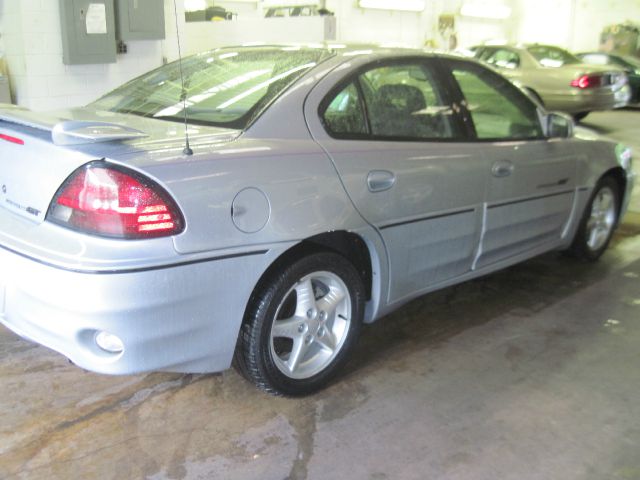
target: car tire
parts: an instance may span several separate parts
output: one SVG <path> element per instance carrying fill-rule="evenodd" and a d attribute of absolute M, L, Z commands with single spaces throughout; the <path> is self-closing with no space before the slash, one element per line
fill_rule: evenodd
<path fill-rule="evenodd" d="M 275 272 L 257 287 L 250 300 L 241 329 L 234 360 L 235 365 L 246 378 L 262 390 L 275 395 L 298 396 L 309 394 L 325 386 L 343 366 L 359 335 L 364 309 L 364 289 L 362 279 L 351 263 L 339 254 L 328 252 L 319 252 L 301 258 Z"/>
<path fill-rule="evenodd" d="M 614 178 L 608 176 L 602 178 L 596 185 L 587 205 L 570 249 L 570 253 L 579 258 L 590 261 L 595 261 L 602 255 L 607 248 L 618 222 L 619 210 L 619 187 Z"/>

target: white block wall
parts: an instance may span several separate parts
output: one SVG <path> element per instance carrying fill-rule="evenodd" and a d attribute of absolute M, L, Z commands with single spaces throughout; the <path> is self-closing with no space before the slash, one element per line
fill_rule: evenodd
<path fill-rule="evenodd" d="M 568 47 L 572 44 L 573 31 L 573 23 L 571 19 L 574 0 L 538 0 L 534 2 L 522 0 L 515 4 L 514 14 L 518 24 L 518 41 L 525 43 L 544 43 Z M 583 34 L 597 38 L 601 30 L 595 30 L 583 24 L 582 28 L 587 31 Z"/>
<path fill-rule="evenodd" d="M 603 26 L 630 20 L 640 24 L 640 0 L 481 0 L 503 3 L 512 7 L 513 17 L 505 21 L 474 19 L 457 15 L 464 0 L 428 0 L 426 11 L 418 13 L 359 9 L 356 0 L 326 0 L 326 6 L 337 15 L 337 41 L 391 43 L 420 47 L 427 41 L 434 41 L 439 47 L 447 47 L 438 32 L 438 15 L 443 14 L 456 14 L 456 28 L 459 48 L 494 39 L 502 39 L 513 42 L 540 42 L 553 43 L 575 50 L 596 49 Z M 117 62 L 112 64 L 66 66 L 62 62 L 62 44 L 60 36 L 59 0 L 0 0 L 0 48 L 6 56 L 15 100 L 18 104 L 37 110 L 58 109 L 87 103 L 132 78 L 178 56 L 175 13 L 173 0 L 165 0 L 165 27 L 167 38 L 163 41 L 129 41 L 127 54 L 117 56 Z M 247 28 L 239 22 L 226 22 L 219 29 L 212 24 L 185 24 L 183 1 L 176 0 L 178 11 L 178 26 L 184 54 L 224 44 L 258 40 L 261 35 L 253 27 Z M 235 2 L 230 0 L 218 4 L 238 13 L 238 19 L 256 22 L 263 17 L 264 11 L 260 3 Z M 317 35 L 312 31 L 293 31 L 277 27 L 277 35 L 265 34 L 263 39 L 270 41 L 308 41 Z"/>
<path fill-rule="evenodd" d="M 235 46 L 250 42 L 281 43 L 295 42 L 306 43 L 313 43 L 322 42 L 325 38 L 325 21 L 331 20 L 324 17 L 314 16 L 310 17 L 280 18 L 239 18 L 233 21 L 199 22 L 190 22 L 185 25 L 186 41 L 183 53 L 190 54 L 197 53 L 222 46 Z"/>
<path fill-rule="evenodd" d="M 326 5 L 328 9 L 334 12 L 337 17 L 337 37 L 339 41 L 358 43 L 389 43 L 417 47 L 423 46 L 425 39 L 431 35 L 431 29 L 426 19 L 429 13 L 429 9 L 419 13 L 368 9 L 362 9 L 355 6 L 356 2 L 348 0 L 327 0 Z"/>
<path fill-rule="evenodd" d="M 128 53 L 117 56 L 117 62 L 112 64 L 64 65 L 62 59 L 62 47 L 59 6 L 59 0 L 0 0 L 0 11 L 4 52 L 10 76 L 14 103 L 36 110 L 50 110 L 85 104 L 130 79 L 162 64 L 163 46 L 161 41 L 127 41 Z"/>
<path fill-rule="evenodd" d="M 572 37 L 568 46 L 575 51 L 580 51 L 597 49 L 599 42 L 600 34 L 604 26 L 630 21 L 640 27 L 640 0 L 572 0 L 574 4 L 571 21 L 572 25 Z"/>
<path fill-rule="evenodd" d="M 600 35 L 604 27 L 630 21 L 640 26 L 640 0 L 510 0 L 514 10 L 515 41 L 527 43 L 546 43 L 559 45 L 573 51 L 598 50 Z"/>
<path fill-rule="evenodd" d="M 193 53 L 223 45 L 235 45 L 247 42 L 318 42 L 324 39 L 324 19 L 316 17 L 278 18 L 264 18 L 265 8 L 245 3 L 228 1 L 216 3 L 238 14 L 237 21 L 199 22 L 186 23 L 187 45 L 186 51 Z M 351 0 L 327 0 L 326 6 L 336 14 L 336 41 L 359 43 L 389 43 L 417 47 L 423 46 L 427 34 L 430 34 L 430 27 L 425 26 L 428 10 L 422 13 L 364 9 L 356 8 Z"/>

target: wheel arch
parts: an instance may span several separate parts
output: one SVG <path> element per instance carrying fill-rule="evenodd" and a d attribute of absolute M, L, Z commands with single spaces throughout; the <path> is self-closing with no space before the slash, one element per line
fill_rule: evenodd
<path fill-rule="evenodd" d="M 371 254 L 367 245 L 360 235 L 350 232 L 339 230 L 319 234 L 306 238 L 284 252 L 265 270 L 254 287 L 254 291 L 258 290 L 261 286 L 268 282 L 271 276 L 285 265 L 295 261 L 303 257 L 317 252 L 330 251 L 341 255 L 355 267 L 362 280 L 366 295 L 365 299 L 370 300 L 372 296 L 373 273 Z"/>
<path fill-rule="evenodd" d="M 618 217 L 618 223 L 620 222 L 621 214 L 622 207 L 624 203 L 624 197 L 626 189 L 627 179 L 626 174 L 623 168 L 618 166 L 610 169 L 603 174 L 601 178 L 609 177 L 613 178 L 616 182 L 619 188 L 619 194 L 617 200 L 619 205 L 617 205 L 619 214 Z"/>

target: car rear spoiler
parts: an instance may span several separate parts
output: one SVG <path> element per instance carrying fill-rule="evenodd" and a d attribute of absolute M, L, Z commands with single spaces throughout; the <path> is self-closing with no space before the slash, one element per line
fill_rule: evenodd
<path fill-rule="evenodd" d="M 34 112 L 25 108 L 6 104 L 0 104 L 0 120 L 50 132 L 54 145 L 74 145 L 140 138 L 148 135 L 142 131 L 116 123 L 93 121 L 69 120 Z"/>

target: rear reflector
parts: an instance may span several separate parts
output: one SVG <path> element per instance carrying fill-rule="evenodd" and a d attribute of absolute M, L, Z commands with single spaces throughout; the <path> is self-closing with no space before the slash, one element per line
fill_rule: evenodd
<path fill-rule="evenodd" d="M 21 139 L 16 137 L 11 136 L 4 134 L 0 134 L 0 139 L 13 143 L 21 145 L 24 145 L 24 140 Z"/>
<path fill-rule="evenodd" d="M 107 166 L 104 162 L 96 162 L 80 168 L 64 183 L 54 198 L 47 215 L 47 220 L 87 233 L 119 238 L 146 238 L 174 235 L 184 230 L 182 217 L 175 203 L 161 187 L 137 173 L 120 167 Z"/>

